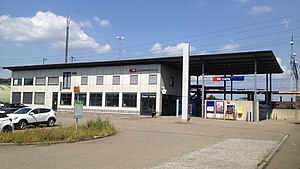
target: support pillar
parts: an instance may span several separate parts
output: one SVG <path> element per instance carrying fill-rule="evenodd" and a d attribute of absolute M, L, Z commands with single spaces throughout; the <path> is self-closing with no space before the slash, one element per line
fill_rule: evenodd
<path fill-rule="evenodd" d="M 266 110 L 266 120 L 270 119 L 269 118 L 269 94 L 268 85 L 269 87 L 268 80 L 268 74 L 266 74 L 266 86 L 265 101 L 267 107 Z"/>
<path fill-rule="evenodd" d="M 204 85 L 205 87 L 204 80 L 204 67 L 205 65 L 203 61 L 202 64 L 202 118 L 206 118 L 205 109 L 205 97 L 206 99 L 205 94 L 204 89 L 205 91 Z"/>
<path fill-rule="evenodd" d="M 188 113 L 189 95 L 189 60 L 190 50 L 190 46 L 187 42 L 186 44 L 183 44 L 183 61 L 182 78 L 182 121 L 188 121 Z"/>
<path fill-rule="evenodd" d="M 257 110 L 257 61 L 255 57 L 254 66 L 254 103 L 253 114 L 252 119 L 253 117 L 252 121 L 259 121 L 259 112 Z"/>

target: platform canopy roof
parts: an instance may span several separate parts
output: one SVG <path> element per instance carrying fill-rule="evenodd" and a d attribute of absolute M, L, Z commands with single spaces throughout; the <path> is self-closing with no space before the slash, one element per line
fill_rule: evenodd
<path fill-rule="evenodd" d="M 190 75 L 198 76 L 202 74 L 202 66 L 204 62 L 204 75 L 224 75 L 247 74 L 254 74 L 255 66 L 255 59 L 257 64 L 257 74 L 271 74 L 284 73 L 280 66 L 274 54 L 270 49 L 265 51 L 260 51 L 240 52 L 232 53 L 210 54 L 194 55 L 190 56 Z M 34 70 L 51 69 L 77 68 L 88 67 L 117 66 L 134 65 L 157 64 L 162 64 L 173 68 L 178 70 L 182 70 L 182 64 L 183 56 L 176 56 L 174 57 L 145 58 L 139 59 L 120 60 L 108 61 L 79 62 L 72 63 L 50 64 L 37 65 L 15 66 L 3 67 L 3 69 L 8 69 L 12 71 Z"/>

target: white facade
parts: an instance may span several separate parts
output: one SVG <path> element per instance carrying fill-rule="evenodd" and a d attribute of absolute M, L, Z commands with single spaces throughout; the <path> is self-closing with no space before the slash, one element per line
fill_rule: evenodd
<path fill-rule="evenodd" d="M 80 97 L 86 98 L 85 101 L 84 110 L 88 111 L 108 113 L 124 113 L 141 114 L 142 96 L 146 98 L 146 94 L 152 94 L 155 99 L 155 111 L 160 116 L 162 112 L 162 90 L 166 89 L 168 95 L 181 96 L 181 71 L 159 64 L 146 64 L 144 65 L 131 65 L 119 66 L 99 67 L 95 66 L 91 67 L 81 67 L 52 69 L 16 70 L 12 71 L 12 77 L 11 90 L 12 88 L 11 102 L 19 102 L 31 106 L 42 104 L 47 107 L 57 106 L 57 110 L 72 110 L 74 106 L 74 101 L 76 96 L 73 90 L 74 86 L 79 86 L 80 90 Z M 125 96 L 129 98 L 129 102 L 123 100 Z M 57 95 L 57 100 L 55 100 L 55 95 Z M 69 79 L 66 75 L 70 75 Z M 102 94 L 102 98 L 98 97 Z M 118 95 L 118 102 L 116 99 Z M 126 104 L 130 102 L 130 105 Z"/>

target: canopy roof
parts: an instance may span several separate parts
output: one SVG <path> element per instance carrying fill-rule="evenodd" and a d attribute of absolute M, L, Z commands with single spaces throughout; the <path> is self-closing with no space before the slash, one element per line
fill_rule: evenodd
<path fill-rule="evenodd" d="M 194 75 L 197 76 L 202 75 L 202 63 L 204 63 L 204 75 L 223 75 L 246 74 L 254 74 L 255 60 L 257 61 L 257 74 L 265 74 L 284 73 L 280 66 L 274 54 L 270 49 L 266 51 L 261 51 L 239 52 L 233 53 L 211 54 L 196 55 L 190 56 L 190 75 Z M 88 67 L 120 66 L 130 65 L 151 64 L 161 64 L 166 65 L 173 68 L 181 70 L 183 57 L 181 56 L 177 56 L 175 57 L 146 58 L 140 59 L 119 60 L 109 61 L 80 62 L 73 63 L 51 64 L 35 65 L 17 66 L 3 67 L 3 69 L 8 69 L 12 71 L 30 70 L 53 69 L 73 68 Z"/>

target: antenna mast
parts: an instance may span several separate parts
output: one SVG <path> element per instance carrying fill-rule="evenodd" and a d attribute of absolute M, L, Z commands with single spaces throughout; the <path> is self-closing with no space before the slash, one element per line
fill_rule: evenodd
<path fill-rule="evenodd" d="M 69 62 L 68 61 L 68 46 L 69 32 L 69 27 L 71 19 L 69 15 L 68 15 L 66 19 L 66 42 L 65 57 L 65 63 Z"/>
<path fill-rule="evenodd" d="M 291 48 L 291 55 L 290 59 L 291 73 L 291 78 L 295 80 L 296 90 L 297 93 L 298 91 L 298 72 L 297 70 L 298 66 L 295 56 L 296 58 L 296 53 L 294 53 L 294 49 L 293 45 L 294 41 L 293 35 L 290 42 Z"/>

